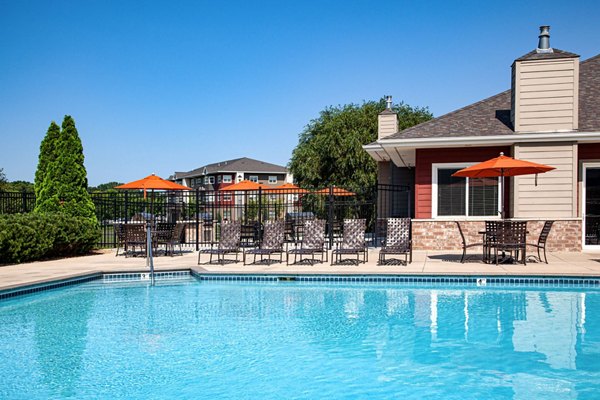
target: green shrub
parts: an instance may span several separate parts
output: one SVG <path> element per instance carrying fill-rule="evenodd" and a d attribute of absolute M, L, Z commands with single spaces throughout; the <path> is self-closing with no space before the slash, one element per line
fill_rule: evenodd
<path fill-rule="evenodd" d="M 74 217 L 59 213 L 37 214 L 24 214 L 0 215 L 0 263 L 18 263 L 54 257 L 61 257 L 88 253 L 95 245 L 99 239 L 99 228 L 96 222 L 84 217 Z"/>
<path fill-rule="evenodd" d="M 57 230 L 52 251 L 51 256 L 64 256 L 85 254 L 92 250 L 100 238 L 100 233 L 98 224 L 96 221 L 86 217 L 74 217 L 63 214 L 54 214 L 54 220 Z"/>

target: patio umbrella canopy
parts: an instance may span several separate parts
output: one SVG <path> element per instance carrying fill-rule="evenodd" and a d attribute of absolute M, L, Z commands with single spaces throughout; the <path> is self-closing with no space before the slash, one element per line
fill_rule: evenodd
<path fill-rule="evenodd" d="M 243 180 L 239 182 L 225 187 L 219 190 L 224 191 L 252 191 L 261 189 L 265 190 L 266 189 L 272 189 L 269 186 L 255 182 L 247 180 Z"/>
<path fill-rule="evenodd" d="M 355 193 L 342 188 L 337 187 L 333 187 L 333 195 L 336 196 L 353 196 L 357 195 Z M 329 188 L 325 188 L 314 192 L 316 194 L 329 195 L 330 191 L 330 189 Z"/>
<path fill-rule="evenodd" d="M 477 178 L 500 177 L 502 182 L 500 190 L 504 191 L 504 177 L 535 174 L 547 172 L 556 169 L 553 167 L 528 161 L 511 158 L 500 152 L 500 156 L 463 169 L 456 172 L 451 176 L 470 178 Z M 499 199 L 500 203 L 501 216 L 504 220 L 505 212 L 504 214 L 503 193 L 500 193 Z"/>
<path fill-rule="evenodd" d="M 535 163 L 506 156 L 500 153 L 500 156 L 460 170 L 452 175 L 458 177 L 480 178 L 491 177 L 514 176 L 543 173 L 555 169 L 555 167 Z"/>
<path fill-rule="evenodd" d="M 276 187 L 269 188 L 269 190 L 285 190 L 294 191 L 298 193 L 308 193 L 308 190 L 301 188 L 296 185 L 292 183 L 285 183 L 281 185 Z"/>
<path fill-rule="evenodd" d="M 156 174 L 152 174 L 140 180 L 134 181 L 121 185 L 114 187 L 117 189 L 131 189 L 144 190 L 144 198 L 146 198 L 146 190 L 150 189 L 153 190 L 191 190 L 190 188 L 161 178 L 155 175 Z"/>

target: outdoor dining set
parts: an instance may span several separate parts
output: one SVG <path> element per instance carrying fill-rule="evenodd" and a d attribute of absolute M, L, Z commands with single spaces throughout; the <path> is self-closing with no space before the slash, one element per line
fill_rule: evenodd
<path fill-rule="evenodd" d="M 148 225 L 144 223 L 129 223 L 125 224 L 115 224 L 114 228 L 117 241 L 117 249 L 116 254 L 118 257 L 121 247 L 126 257 L 139 254 L 146 254 L 148 243 Z M 185 223 L 156 223 L 150 226 L 150 232 L 153 254 L 159 254 L 160 250 L 164 250 L 164 255 L 175 255 L 175 246 L 179 246 L 180 254 L 184 240 Z"/>
<path fill-rule="evenodd" d="M 478 247 L 483 248 L 482 257 L 483 262 L 496 264 L 510 262 L 518 262 L 525 265 L 527 260 L 535 257 L 536 261 L 548 263 L 546 251 L 546 243 L 554 221 L 545 221 L 538 238 L 537 242 L 527 242 L 527 236 L 528 232 L 527 221 L 517 220 L 494 220 L 490 221 L 485 221 L 485 229 L 478 232 L 482 238 L 481 242 L 468 242 L 459 221 L 455 221 L 462 241 L 462 250 L 461 263 L 465 263 L 467 248 Z M 527 250 L 528 246 L 537 249 L 537 257 L 534 255 L 527 255 Z"/>

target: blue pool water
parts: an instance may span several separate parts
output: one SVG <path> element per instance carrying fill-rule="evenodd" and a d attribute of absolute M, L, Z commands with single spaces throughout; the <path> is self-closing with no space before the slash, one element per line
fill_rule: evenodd
<path fill-rule="evenodd" d="M 97 281 L 0 301 L 0 399 L 90 398 L 119 399 L 221 398 L 244 399 L 395 399 L 598 399 L 600 393 L 600 290 L 460 287 L 413 287 L 401 284 L 196 281 L 192 279 L 160 284 L 154 288 L 142 283 L 107 284 Z"/>

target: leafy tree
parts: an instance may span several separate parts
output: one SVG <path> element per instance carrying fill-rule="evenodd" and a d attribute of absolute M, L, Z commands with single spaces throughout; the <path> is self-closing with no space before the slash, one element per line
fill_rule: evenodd
<path fill-rule="evenodd" d="M 7 181 L 6 176 L 3 169 L 4 168 L 0 168 L 0 191 L 4 190 L 8 190 L 6 189 Z"/>
<path fill-rule="evenodd" d="M 352 104 L 335 107 L 331 106 L 322 111 L 317 119 L 311 121 L 300 135 L 298 144 L 293 152 L 289 167 L 300 186 L 311 187 L 321 187 L 332 185 L 353 188 L 369 186 L 376 184 L 377 165 L 361 146 L 377 140 L 377 128 L 378 114 L 386 108 L 385 99 L 378 101 L 368 101 L 360 105 Z M 403 129 L 431 119 L 432 115 L 427 108 L 412 107 L 401 102 L 393 107 L 399 118 L 399 129 Z"/>
<path fill-rule="evenodd" d="M 113 188 L 116 186 L 122 185 L 123 183 L 113 181 L 113 182 L 104 183 L 99 185 L 95 187 L 89 187 L 90 192 L 118 192 L 118 190 Z"/>
<path fill-rule="evenodd" d="M 35 175 L 34 183 L 36 198 L 40 198 L 40 191 L 43 187 L 43 183 L 49 164 L 56 159 L 57 147 L 60 137 L 60 127 L 53 121 L 52 121 L 43 140 L 42 141 L 40 147 L 40 151 L 38 159 L 38 166 Z"/>
<path fill-rule="evenodd" d="M 83 147 L 72 117 L 65 116 L 60 134 L 57 139 L 48 143 L 50 149 L 47 163 L 41 175 L 43 179 L 40 185 L 36 181 L 36 212 L 61 212 L 74 216 L 84 217 L 96 220 L 95 207 L 87 190 L 87 174 L 84 165 Z"/>
<path fill-rule="evenodd" d="M 17 181 L 7 182 L 5 191 L 21 192 L 25 191 L 26 192 L 34 192 L 34 184 L 30 182 L 24 181 L 19 181 L 21 180 Z"/>

